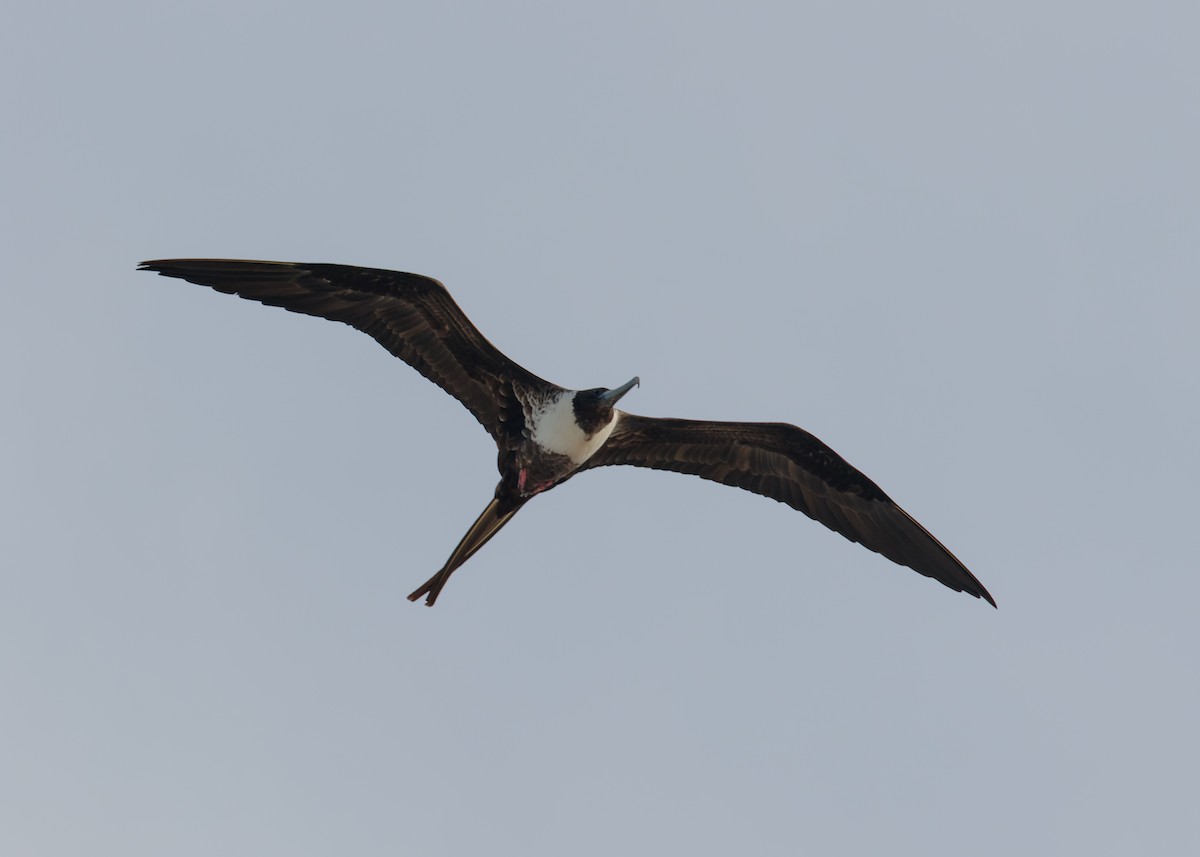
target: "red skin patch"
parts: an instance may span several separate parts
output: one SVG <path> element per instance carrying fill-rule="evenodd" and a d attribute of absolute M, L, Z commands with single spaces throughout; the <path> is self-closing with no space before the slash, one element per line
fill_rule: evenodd
<path fill-rule="evenodd" d="M 528 470 L 525 468 L 521 468 L 518 473 L 518 491 L 524 496 L 532 496 L 542 492 L 552 487 L 556 484 L 554 480 L 550 480 L 543 483 L 534 485 L 527 491 L 526 487 L 528 480 Z"/>

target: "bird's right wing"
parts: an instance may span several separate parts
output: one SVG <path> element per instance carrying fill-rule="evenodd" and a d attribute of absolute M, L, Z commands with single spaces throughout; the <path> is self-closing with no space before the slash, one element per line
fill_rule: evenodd
<path fill-rule="evenodd" d="M 687 473 L 769 497 L 795 508 L 846 538 L 954 589 L 996 603 L 984 587 L 958 559 L 869 479 L 814 436 L 791 424 L 720 422 L 651 418 L 621 412 L 618 424 L 602 448 L 583 467 L 623 464 Z"/>
<path fill-rule="evenodd" d="M 343 322 L 373 337 L 385 348 L 463 403 L 493 437 L 500 437 L 507 414 L 520 413 L 520 404 L 513 402 L 511 381 L 515 380 L 529 387 L 552 386 L 509 360 L 483 336 L 458 307 L 440 281 L 422 275 L 355 266 L 215 259 L 177 259 L 143 262 L 141 268 L 291 311 Z"/>

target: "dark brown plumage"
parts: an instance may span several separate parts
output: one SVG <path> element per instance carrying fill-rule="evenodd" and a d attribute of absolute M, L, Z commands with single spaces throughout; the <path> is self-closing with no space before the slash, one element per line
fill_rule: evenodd
<path fill-rule="evenodd" d="M 521 407 L 512 399 L 514 381 L 534 389 L 558 389 L 509 360 L 485 338 L 458 307 L 440 281 L 422 275 L 354 266 L 213 259 L 179 259 L 142 262 L 139 269 L 156 272 L 290 311 L 342 322 L 367 334 L 462 403 L 494 438 L 501 434 L 507 412 Z"/>
<path fill-rule="evenodd" d="M 936 539 L 863 474 L 810 433 L 790 424 L 695 421 L 676 419 L 648 418 L 625 413 L 605 445 L 585 463 L 584 468 L 623 464 L 686 473 L 756 493 L 784 503 L 849 539 L 955 589 L 995 602 L 979 581 Z"/>
<path fill-rule="evenodd" d="M 996 603 L 984 587 L 950 552 L 871 481 L 811 434 L 788 424 L 716 422 L 650 418 L 614 410 L 613 405 L 638 379 L 613 390 L 570 391 L 541 379 L 509 360 L 468 320 L 439 281 L 421 275 L 341 265 L 200 259 L 146 261 L 141 268 L 270 305 L 346 323 L 365 333 L 462 402 L 498 443 L 501 480 L 491 501 L 439 571 L 409 597 L 432 605 L 451 574 L 503 527 L 528 500 L 588 468 L 622 464 L 687 473 L 784 502 L 849 539 L 955 589 Z"/>

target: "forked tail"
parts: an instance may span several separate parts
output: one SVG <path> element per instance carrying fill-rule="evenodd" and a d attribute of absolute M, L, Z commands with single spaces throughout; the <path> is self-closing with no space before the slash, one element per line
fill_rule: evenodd
<path fill-rule="evenodd" d="M 440 592 L 452 574 L 501 529 L 524 504 L 523 500 L 514 501 L 494 498 L 488 505 L 463 537 L 442 568 L 420 587 L 409 595 L 408 599 L 413 602 L 426 595 L 426 606 L 433 606 Z"/>

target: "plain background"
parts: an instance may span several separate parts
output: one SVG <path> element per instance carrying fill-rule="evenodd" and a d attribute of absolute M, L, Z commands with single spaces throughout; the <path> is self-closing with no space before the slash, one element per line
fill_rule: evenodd
<path fill-rule="evenodd" d="M 1 329 L 0 854 L 33 855 L 1179 854 L 1198 854 L 1197 393 L 1200 248 L 1200 13 L 1194 3 L 440 3 L 20 3 L 1 32 L 0 241 L 6 274 Z M 403 599 L 441 563 L 491 494 L 496 478 L 492 443 L 458 404 L 356 332 L 133 271 L 142 258 L 217 256 L 356 263 L 438 276 L 490 339 L 529 369 L 572 387 L 644 382 L 622 405 L 643 414 L 794 422 L 817 434 L 869 475 L 962 557 L 999 600 L 998 611 L 889 563 L 774 502 L 683 476 L 619 468 L 589 473 L 532 504 L 457 575 L 433 611 Z"/>

